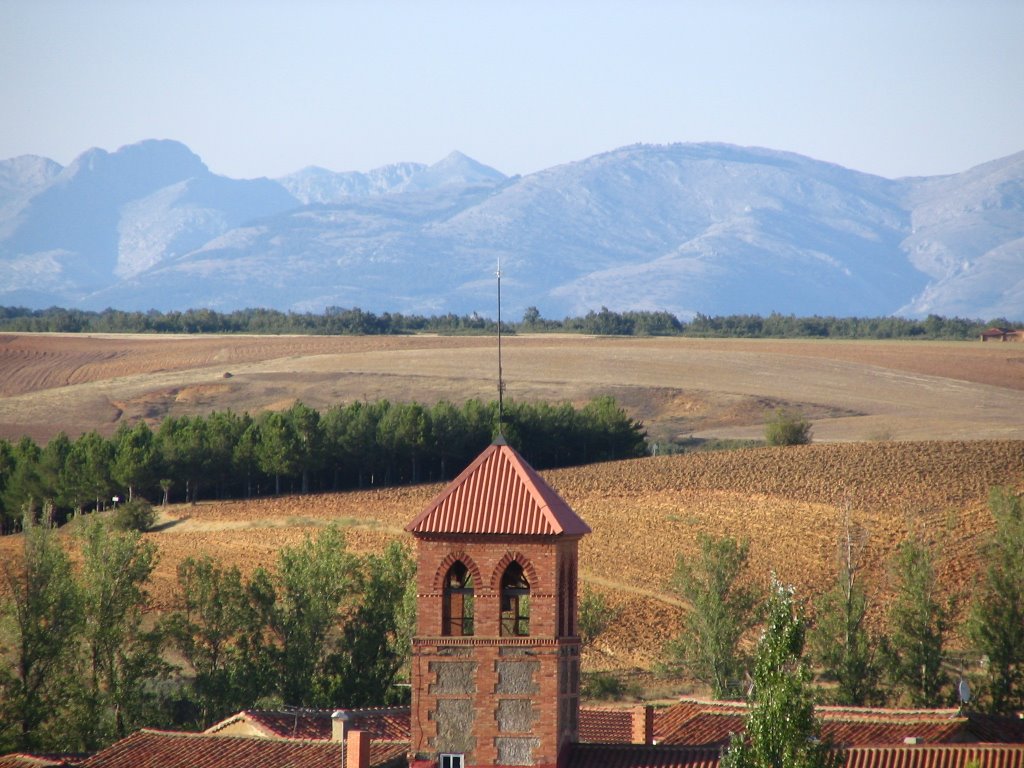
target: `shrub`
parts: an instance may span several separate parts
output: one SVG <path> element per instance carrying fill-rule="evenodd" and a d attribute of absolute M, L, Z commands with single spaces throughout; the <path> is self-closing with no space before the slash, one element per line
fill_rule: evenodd
<path fill-rule="evenodd" d="M 145 499 L 137 498 L 123 504 L 114 511 L 112 518 L 112 524 L 115 529 L 124 530 L 146 531 L 154 525 L 156 521 L 157 514 L 152 505 Z"/>
<path fill-rule="evenodd" d="M 635 684 L 628 684 L 612 672 L 594 672 L 583 676 L 581 694 L 587 699 L 612 700 L 619 700 L 627 696 L 636 696 L 640 694 L 639 686 Z"/>
<path fill-rule="evenodd" d="M 811 443 L 812 424 L 800 413 L 792 409 L 778 408 L 765 424 L 765 438 L 768 445 L 776 446 L 801 445 Z"/>

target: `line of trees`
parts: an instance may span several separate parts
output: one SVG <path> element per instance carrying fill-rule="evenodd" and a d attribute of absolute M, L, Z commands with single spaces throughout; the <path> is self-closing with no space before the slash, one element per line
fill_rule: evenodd
<path fill-rule="evenodd" d="M 866 533 L 847 521 L 834 585 L 818 599 L 808 637 L 809 654 L 823 681 L 818 695 L 836 704 L 867 707 L 899 702 L 914 707 L 941 707 L 957 703 L 960 676 L 969 681 L 981 706 L 994 713 L 1012 714 L 1024 707 L 1024 497 L 1006 489 L 994 489 L 989 505 L 997 527 L 983 549 L 985 566 L 974 589 L 962 634 L 971 650 L 955 653 L 949 648 L 958 596 L 943 595 L 939 588 L 931 549 L 913 536 L 901 543 L 891 565 L 898 584 L 896 597 L 887 610 L 888 635 L 873 632 L 865 623 L 871 599 L 861 580 L 860 554 Z M 752 664 L 740 641 L 749 628 L 759 624 L 765 606 L 745 575 L 749 547 L 745 541 L 700 535 L 698 556 L 691 563 L 679 559 L 672 583 L 675 592 L 691 605 L 681 634 L 667 646 L 667 657 L 710 687 L 717 698 L 742 698 L 751 682 L 745 674 Z"/>
<path fill-rule="evenodd" d="M 0 307 L 0 330 L 18 332 L 163 333 L 218 333 L 335 335 L 406 334 L 424 332 L 452 334 L 495 333 L 496 321 L 478 314 L 421 316 L 386 312 L 378 314 L 357 308 L 329 307 L 321 314 L 250 308 L 222 314 L 206 308 L 163 313 L 156 310 L 146 312 L 106 309 L 98 312 L 54 307 L 37 311 L 21 307 Z M 535 306 L 526 309 L 520 322 L 502 321 L 502 332 L 567 332 L 606 335 L 644 336 L 677 335 L 700 337 L 887 339 L 976 339 L 987 327 L 1020 328 L 1024 325 L 1001 318 L 985 320 L 930 315 L 923 320 L 897 317 L 853 317 L 737 314 L 714 316 L 698 313 L 688 322 L 667 311 L 616 311 L 606 308 L 559 320 L 543 318 Z"/>
<path fill-rule="evenodd" d="M 177 607 L 156 621 L 146 616 L 147 589 L 156 560 L 155 546 L 135 532 L 116 531 L 98 516 L 77 521 L 70 537 L 44 525 L 30 525 L 25 529 L 23 558 L 0 566 L 6 589 L 0 607 L 0 751 L 94 751 L 144 726 L 203 728 L 232 713 L 256 706 L 350 707 L 407 703 L 409 688 L 395 684 L 404 676 L 415 624 L 414 562 L 408 551 L 396 542 L 377 555 L 358 556 L 348 551 L 341 529 L 329 527 L 295 547 L 282 547 L 274 571 L 257 568 L 249 578 L 209 557 L 185 560 L 178 568 Z M 79 552 L 79 567 L 72 566 L 72 550 Z M 180 667 L 168 663 L 168 658 L 184 659 Z"/>
<path fill-rule="evenodd" d="M 203 416 L 167 417 L 153 430 L 144 422 L 122 424 L 109 440 L 93 431 L 72 440 L 62 433 L 41 447 L 27 436 L 14 443 L 0 440 L 0 532 L 11 533 L 19 527 L 26 506 L 37 515 L 47 502 L 55 523 L 84 511 L 104 509 L 115 495 L 129 501 L 138 496 L 168 503 L 171 499 L 195 502 L 203 498 L 239 498 L 279 492 L 315 492 L 450 479 L 467 464 L 493 439 L 498 404 L 469 400 L 460 407 L 444 400 L 431 406 L 382 400 L 333 406 L 322 414 L 298 401 L 285 411 L 265 412 L 256 416 L 225 411 Z M 538 469 L 641 456 L 647 452 L 643 425 L 627 416 L 612 397 L 600 397 L 578 409 L 568 403 L 509 403 L 504 408 L 503 433 Z"/>

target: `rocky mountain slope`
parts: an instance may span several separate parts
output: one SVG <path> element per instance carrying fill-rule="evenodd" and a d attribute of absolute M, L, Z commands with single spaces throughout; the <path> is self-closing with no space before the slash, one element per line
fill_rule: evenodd
<path fill-rule="evenodd" d="M 494 271 L 500 258 L 508 317 L 534 305 L 548 318 L 594 309 L 664 309 L 679 314 L 782 313 L 848 315 L 929 314 L 1024 318 L 1024 152 L 952 176 L 889 180 L 790 153 L 718 144 L 636 145 L 520 177 L 508 177 L 457 152 L 432 166 L 403 162 L 364 173 L 308 168 L 279 179 L 236 180 L 214 175 L 185 145 L 152 139 L 111 152 L 90 149 L 64 169 L 46 158 L 23 157 L 0 161 L 0 305 L 171 310 L 204 306 L 224 311 L 251 306 L 320 312 L 329 306 L 357 306 L 378 312 L 494 314 Z"/>

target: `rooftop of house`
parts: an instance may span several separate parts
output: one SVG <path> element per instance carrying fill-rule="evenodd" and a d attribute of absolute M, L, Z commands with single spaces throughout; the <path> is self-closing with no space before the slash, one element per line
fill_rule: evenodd
<path fill-rule="evenodd" d="M 822 738 L 841 746 L 899 745 L 912 738 L 920 743 L 984 742 L 1007 743 L 1024 743 L 1024 719 L 962 711 L 954 708 L 940 709 L 898 709 L 831 706 L 817 706 L 815 712 L 822 725 Z M 743 716 L 748 708 L 745 702 L 683 699 L 679 703 L 655 715 L 654 734 L 657 743 L 697 746 L 718 746 L 727 744 L 730 734 L 743 731 Z"/>
<path fill-rule="evenodd" d="M 82 768 L 139 768 L 143 766 L 154 768 L 282 768 L 336 768 L 344 765 L 344 743 L 326 740 L 272 739 L 161 731 L 143 729 L 96 753 L 78 764 Z M 404 765 L 409 742 L 372 741 L 370 745 L 370 766 L 382 767 Z"/>
<path fill-rule="evenodd" d="M 346 721 L 346 728 L 367 732 L 373 740 L 401 740 L 408 741 L 410 732 L 410 707 L 395 707 L 394 708 L 326 709 L 243 710 L 211 726 L 204 733 L 213 734 L 230 731 L 238 735 L 237 725 L 249 726 L 253 735 L 265 738 L 277 738 L 319 740 L 328 740 L 332 738 L 332 716 L 336 713 L 341 713 Z"/>
<path fill-rule="evenodd" d="M 1024 768 L 1024 744 L 943 744 L 939 745 L 898 745 L 867 747 L 855 747 L 845 750 L 845 768 L 967 768 L 972 765 L 981 768 Z M 573 746 L 565 768 L 718 768 L 722 749 L 715 747 L 697 747 L 666 745 L 579 744 Z"/>
<path fill-rule="evenodd" d="M 406 530 L 416 535 L 443 534 L 497 535 L 581 536 L 592 532 L 589 527 L 516 451 L 500 438 L 485 450 L 454 480 L 407 526 Z"/>

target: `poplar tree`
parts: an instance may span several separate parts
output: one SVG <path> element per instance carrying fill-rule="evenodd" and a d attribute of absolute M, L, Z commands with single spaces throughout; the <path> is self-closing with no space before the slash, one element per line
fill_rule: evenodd
<path fill-rule="evenodd" d="M 698 537 L 699 557 L 694 565 L 678 558 L 672 585 L 679 596 L 690 604 L 691 608 L 684 620 L 684 632 L 668 646 L 670 654 L 689 669 L 697 679 L 710 685 L 715 698 L 726 698 L 733 694 L 744 667 L 745 660 L 739 648 L 739 640 L 755 614 L 758 598 L 753 588 L 739 584 L 739 579 L 748 559 L 749 541 L 740 542 L 728 537 L 717 538 L 701 533 Z"/>
<path fill-rule="evenodd" d="M 982 691 L 992 712 L 1009 714 L 1024 708 L 1024 499 L 1008 489 L 994 489 L 990 496 L 989 505 L 996 523 L 995 533 L 984 549 L 986 563 L 969 616 L 968 633 L 977 650 L 987 659 Z"/>
<path fill-rule="evenodd" d="M 23 557 L 19 563 L 3 562 L 2 573 L 10 598 L 0 606 L 0 647 L 8 645 L 14 662 L 10 669 L 0 669 L 0 742 L 26 752 L 59 741 L 46 736 L 45 728 L 65 702 L 63 685 L 82 623 L 82 601 L 75 582 L 69 558 L 58 542 L 55 532 L 45 525 L 28 525 L 23 534 Z"/>
<path fill-rule="evenodd" d="M 721 760 L 721 768 L 837 768 L 843 763 L 843 754 L 820 741 L 820 724 L 815 715 L 813 695 L 810 685 L 811 673 L 803 658 L 805 625 L 802 608 L 795 600 L 791 588 L 775 583 L 767 607 L 767 623 L 757 648 L 749 712 L 746 716 L 744 733 L 734 735 Z"/>
<path fill-rule="evenodd" d="M 896 570 L 900 587 L 890 610 L 889 623 L 891 636 L 889 645 L 890 673 L 893 682 L 902 689 L 914 707 L 940 707 L 948 700 L 949 677 L 942 666 L 943 651 L 950 627 L 953 605 L 951 600 L 943 600 L 940 594 L 931 553 L 924 544 L 915 539 L 908 539 L 901 544 L 896 555 Z"/>

